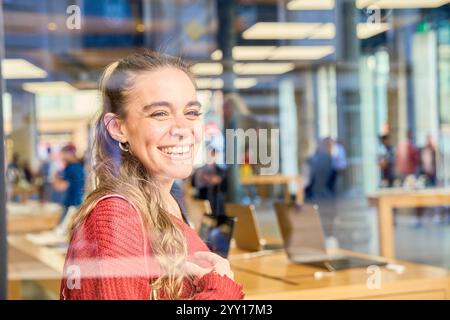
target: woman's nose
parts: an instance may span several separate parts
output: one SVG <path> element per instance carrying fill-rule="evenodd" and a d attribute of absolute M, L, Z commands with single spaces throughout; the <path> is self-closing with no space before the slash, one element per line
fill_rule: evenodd
<path fill-rule="evenodd" d="M 188 136 L 190 131 L 188 128 L 179 127 L 173 126 L 170 131 L 170 135 L 173 136 L 181 138 L 187 137 Z"/>
<path fill-rule="evenodd" d="M 182 120 L 180 121 L 175 121 L 170 130 L 170 135 L 180 140 L 181 140 L 188 137 L 189 136 L 191 131 L 189 126 L 183 121 Z"/>

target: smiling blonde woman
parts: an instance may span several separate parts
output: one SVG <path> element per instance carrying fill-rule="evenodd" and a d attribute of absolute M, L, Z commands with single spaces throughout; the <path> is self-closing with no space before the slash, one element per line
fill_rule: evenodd
<path fill-rule="evenodd" d="M 153 52 L 147 52 L 129 56 L 109 65 L 104 72 L 101 83 L 103 110 L 97 121 L 94 150 L 94 168 L 95 188 L 87 197 L 73 221 L 71 240 L 68 248 L 61 287 L 61 299 L 242 299 L 244 295 L 241 286 L 235 282 L 228 261 L 209 251 L 207 247 L 185 221 L 179 206 L 170 191 L 175 179 L 184 179 L 191 174 L 194 155 L 202 139 L 201 106 L 197 99 L 195 83 L 187 65 L 177 58 Z"/>

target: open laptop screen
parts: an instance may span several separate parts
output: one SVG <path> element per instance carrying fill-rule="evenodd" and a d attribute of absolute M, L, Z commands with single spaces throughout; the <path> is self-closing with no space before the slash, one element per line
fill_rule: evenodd
<path fill-rule="evenodd" d="M 290 205 L 283 203 L 275 203 L 277 217 L 285 248 L 288 256 L 300 262 L 309 262 L 327 259 L 327 254 L 324 236 L 318 211 L 317 206 L 308 204 L 298 205 Z"/>

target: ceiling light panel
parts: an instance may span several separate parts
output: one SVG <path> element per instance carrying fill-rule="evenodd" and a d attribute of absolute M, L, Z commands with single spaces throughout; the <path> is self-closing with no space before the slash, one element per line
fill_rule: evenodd
<path fill-rule="evenodd" d="M 288 2 L 287 6 L 288 10 L 330 10 L 334 9 L 335 5 L 335 1 L 333 0 L 293 0 L 289 2 Z"/>

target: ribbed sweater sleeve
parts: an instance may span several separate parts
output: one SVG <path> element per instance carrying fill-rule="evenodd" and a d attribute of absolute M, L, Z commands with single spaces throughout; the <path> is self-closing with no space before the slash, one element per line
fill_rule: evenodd
<path fill-rule="evenodd" d="M 193 297 L 194 300 L 240 300 L 244 298 L 244 294 L 242 288 L 243 287 L 226 276 L 222 276 L 213 271 L 206 274 L 202 277 L 196 280 L 194 284 L 196 285 L 197 293 Z"/>

